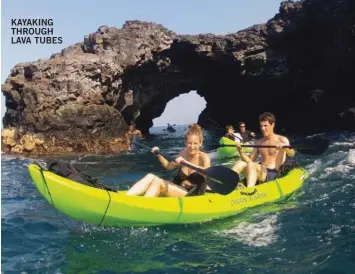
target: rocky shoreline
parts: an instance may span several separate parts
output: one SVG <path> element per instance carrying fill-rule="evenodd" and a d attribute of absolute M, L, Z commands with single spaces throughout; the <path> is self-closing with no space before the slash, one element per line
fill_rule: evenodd
<path fill-rule="evenodd" d="M 74 137 L 72 136 L 66 136 L 65 132 L 51 135 L 50 139 L 43 134 L 35 134 L 27 133 L 21 135 L 17 129 L 13 128 L 2 129 L 2 152 L 6 154 L 20 154 L 24 156 L 39 156 L 81 154 L 110 154 L 129 150 L 129 140 L 127 134 L 116 138 L 109 137 L 87 138 L 79 134 Z"/>
<path fill-rule="evenodd" d="M 49 155 L 59 153 L 112 153 L 128 149 L 129 141 L 127 137 L 128 125 L 133 119 L 143 134 L 148 134 L 154 119 L 162 114 L 168 102 L 179 95 L 194 90 L 207 101 L 207 106 L 200 115 L 198 122 L 204 127 L 209 128 L 211 118 L 221 124 L 235 124 L 242 119 L 252 127 L 257 125 L 257 117 L 261 112 L 270 111 L 276 114 L 278 129 L 298 133 L 313 133 L 337 130 L 355 131 L 355 29 L 353 22 L 355 11 L 354 0 L 306 0 L 297 2 L 289 1 L 282 2 L 278 13 L 266 23 L 258 25 L 227 35 L 202 34 L 198 35 L 179 35 L 159 24 L 137 21 L 128 21 L 120 28 L 102 26 L 95 32 L 88 35 L 80 42 L 67 48 L 45 60 L 16 64 L 1 89 L 6 99 L 6 113 L 3 120 L 2 151 L 9 154 Z"/>

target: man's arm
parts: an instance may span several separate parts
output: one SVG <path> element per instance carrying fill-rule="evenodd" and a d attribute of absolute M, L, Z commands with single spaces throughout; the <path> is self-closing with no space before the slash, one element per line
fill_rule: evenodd
<path fill-rule="evenodd" d="M 296 152 L 295 151 L 294 149 L 290 148 L 282 148 L 286 153 L 286 155 L 290 157 L 294 157 Z M 282 137 L 281 140 L 283 146 L 289 146 L 290 144 L 289 140 L 285 137 Z"/>
<path fill-rule="evenodd" d="M 238 144 L 237 143 L 237 148 L 242 159 L 244 161 L 248 163 L 249 162 L 255 161 L 259 153 L 257 148 L 254 148 L 252 154 L 249 156 L 242 151 L 242 147 Z"/>

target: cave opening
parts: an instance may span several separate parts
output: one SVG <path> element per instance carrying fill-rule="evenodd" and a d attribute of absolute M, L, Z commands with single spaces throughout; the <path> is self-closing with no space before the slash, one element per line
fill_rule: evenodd
<path fill-rule="evenodd" d="M 179 125 L 186 125 L 198 122 L 199 116 L 206 106 L 206 102 L 204 98 L 198 94 L 196 90 L 191 90 L 189 93 L 181 94 L 168 102 L 162 114 L 158 117 L 153 120 L 153 126 L 167 126 L 168 123 L 172 125 L 174 124 Z"/>

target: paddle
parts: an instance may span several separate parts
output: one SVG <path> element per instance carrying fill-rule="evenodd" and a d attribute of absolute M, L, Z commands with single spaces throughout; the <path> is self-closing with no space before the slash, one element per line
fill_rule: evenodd
<path fill-rule="evenodd" d="M 202 169 L 198 167 L 192 165 L 186 162 L 182 161 L 180 164 L 189 168 L 196 171 L 206 177 L 206 182 L 209 187 L 215 192 L 223 195 L 227 195 L 235 189 L 239 181 L 239 174 L 230 169 L 222 166 L 213 166 L 206 169 Z M 137 139 L 133 139 L 133 143 L 137 146 L 151 151 L 151 148 L 143 144 Z M 164 155 L 158 151 L 154 152 L 163 156 L 168 159 L 172 160 L 171 158 Z"/>
<path fill-rule="evenodd" d="M 325 152 L 329 146 L 329 141 L 325 139 L 324 139 L 316 137 L 312 138 L 304 138 L 297 140 L 295 140 L 292 144 L 288 146 L 284 146 L 284 148 L 291 148 L 303 154 L 314 155 L 319 155 Z M 261 145 L 249 144 L 247 145 L 240 145 L 243 147 L 266 148 L 275 148 L 278 146 L 272 145 Z M 219 145 L 217 146 L 222 146 L 233 147 L 236 145 L 232 144 L 225 144 L 223 145 Z"/>

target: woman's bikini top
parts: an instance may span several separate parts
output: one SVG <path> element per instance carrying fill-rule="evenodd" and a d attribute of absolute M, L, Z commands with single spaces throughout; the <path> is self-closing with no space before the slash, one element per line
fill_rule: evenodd
<path fill-rule="evenodd" d="M 178 185 L 181 185 L 183 181 L 187 180 L 188 181 L 192 184 L 198 186 L 205 182 L 205 177 L 196 172 L 190 173 L 192 174 L 187 175 L 181 170 L 183 169 L 179 169 L 176 175 L 173 180 L 174 183 Z"/>

